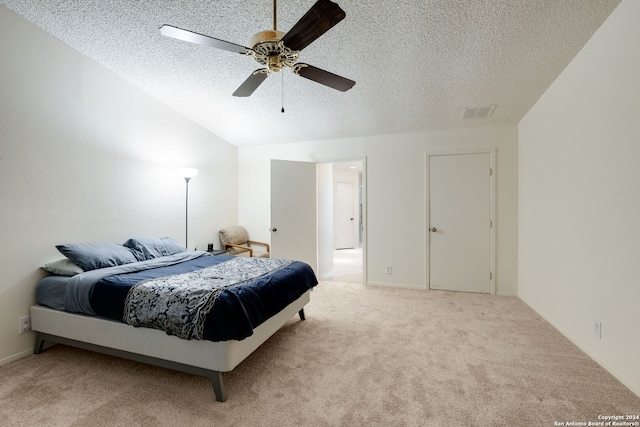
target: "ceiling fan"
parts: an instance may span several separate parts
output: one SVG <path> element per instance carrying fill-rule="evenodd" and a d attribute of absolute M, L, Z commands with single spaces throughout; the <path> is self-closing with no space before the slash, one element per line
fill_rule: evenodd
<path fill-rule="evenodd" d="M 345 18 L 346 14 L 337 4 L 329 0 L 318 0 L 307 12 L 286 34 L 276 29 L 276 0 L 274 0 L 274 30 L 268 30 L 257 33 L 250 40 L 250 48 L 169 25 L 163 25 L 160 29 L 162 35 L 185 41 L 251 56 L 264 67 L 255 70 L 232 95 L 239 97 L 249 97 L 270 74 L 281 71 L 285 67 L 290 68 L 294 74 L 344 92 L 350 89 L 355 85 L 355 81 L 340 76 L 305 63 L 297 62 L 300 51 L 306 47 Z"/>

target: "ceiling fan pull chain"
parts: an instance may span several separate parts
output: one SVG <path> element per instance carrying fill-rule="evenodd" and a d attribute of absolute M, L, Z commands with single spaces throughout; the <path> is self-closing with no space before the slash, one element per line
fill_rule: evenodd
<path fill-rule="evenodd" d="M 285 112 L 284 105 L 284 73 L 282 73 L 282 104 L 281 113 L 283 113 Z"/>

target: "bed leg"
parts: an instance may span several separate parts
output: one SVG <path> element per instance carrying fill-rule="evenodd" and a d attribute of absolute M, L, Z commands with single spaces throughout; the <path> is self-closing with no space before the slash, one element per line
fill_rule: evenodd
<path fill-rule="evenodd" d="M 301 309 L 298 313 L 300 318 L 302 321 L 306 320 L 304 310 L 305 309 Z"/>
<path fill-rule="evenodd" d="M 36 337 L 34 347 L 34 354 L 41 354 L 43 350 L 45 340 L 40 332 L 36 332 Z"/>
<path fill-rule="evenodd" d="M 213 387 L 215 395 L 217 401 L 223 402 L 227 399 L 222 377 L 222 373 L 218 371 L 214 371 L 209 377 Z"/>

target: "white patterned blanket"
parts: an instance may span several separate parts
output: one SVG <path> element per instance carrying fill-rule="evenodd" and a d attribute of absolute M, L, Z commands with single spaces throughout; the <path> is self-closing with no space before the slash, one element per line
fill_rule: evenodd
<path fill-rule="evenodd" d="M 132 287 L 126 298 L 123 322 L 131 325 L 159 329 L 184 339 L 197 339 L 202 340 L 205 321 L 218 296 L 226 289 L 244 284 L 291 264 L 291 260 L 237 257 L 217 265 L 187 273 L 146 280 Z"/>

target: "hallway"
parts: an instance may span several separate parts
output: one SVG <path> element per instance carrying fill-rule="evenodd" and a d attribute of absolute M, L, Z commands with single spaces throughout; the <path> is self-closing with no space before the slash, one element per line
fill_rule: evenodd
<path fill-rule="evenodd" d="M 347 249 L 335 250 L 333 259 L 334 263 L 334 267 L 333 270 L 321 277 L 320 280 L 325 281 L 359 283 L 363 283 L 363 253 L 362 248 L 357 248 L 353 249 Z"/>

